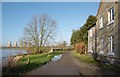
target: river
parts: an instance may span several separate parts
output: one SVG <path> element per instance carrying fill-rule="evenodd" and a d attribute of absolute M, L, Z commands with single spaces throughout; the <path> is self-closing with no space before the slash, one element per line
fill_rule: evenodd
<path fill-rule="evenodd" d="M 13 56 L 15 56 L 21 54 L 27 54 L 27 51 L 23 50 L 15 49 L 4 49 L 0 50 L 0 52 L 1 53 L 0 57 L 2 60 L 2 64 L 6 64 L 4 63 L 8 62 L 8 57 Z M 1 63 L 1 62 L 0 61 L 0 63 Z"/>

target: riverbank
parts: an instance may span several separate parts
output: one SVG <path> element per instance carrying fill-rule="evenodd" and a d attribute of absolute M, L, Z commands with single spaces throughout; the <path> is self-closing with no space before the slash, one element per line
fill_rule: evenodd
<path fill-rule="evenodd" d="M 25 50 L 21 50 L 13 49 L 9 49 L 5 50 L 7 49 L 4 49 L 0 50 L 1 55 L 0 56 L 0 57 L 2 60 L 2 64 L 1 62 L 2 66 L 6 66 L 8 63 L 10 58 L 11 58 L 21 55 L 30 54 Z"/>
<path fill-rule="evenodd" d="M 25 73 L 37 68 L 40 67 L 40 66 L 45 64 L 51 61 L 52 58 L 56 55 L 58 55 L 62 53 L 61 51 L 55 51 L 57 52 L 50 53 L 36 54 L 30 54 L 26 56 L 25 56 L 22 58 L 17 62 L 13 65 L 14 64 L 10 64 L 12 65 L 10 68 L 6 67 L 4 67 L 2 71 L 3 71 L 3 75 L 21 75 L 25 74 Z"/>

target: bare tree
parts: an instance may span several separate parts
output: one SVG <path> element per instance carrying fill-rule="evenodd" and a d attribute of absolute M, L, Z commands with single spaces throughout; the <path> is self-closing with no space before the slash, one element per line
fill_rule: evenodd
<path fill-rule="evenodd" d="M 31 22 L 25 27 L 25 38 L 27 42 L 31 42 L 31 44 L 35 47 L 35 51 L 38 52 L 40 51 L 40 47 L 44 47 L 49 41 L 54 39 L 54 35 L 56 28 L 56 21 L 52 20 L 48 15 L 44 14 L 45 15 L 35 16 Z"/>

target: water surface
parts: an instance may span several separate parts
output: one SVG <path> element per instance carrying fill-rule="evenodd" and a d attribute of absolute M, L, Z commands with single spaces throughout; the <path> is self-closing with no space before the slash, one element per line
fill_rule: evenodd
<path fill-rule="evenodd" d="M 27 51 L 25 50 L 13 49 L 2 49 L 4 50 L 0 50 L 1 56 L 0 54 L 0 59 L 1 57 L 2 61 L 0 61 L 1 64 L 3 64 L 3 65 L 7 63 L 8 63 L 8 58 L 11 56 L 15 56 L 21 54 L 27 54 Z M 2 62 L 2 63 L 1 63 L 1 62 Z"/>
<path fill-rule="evenodd" d="M 23 50 L 0 50 L 0 51 L 2 54 L 0 57 L 4 58 L 3 57 L 15 56 L 21 54 L 27 54 L 27 51 Z"/>

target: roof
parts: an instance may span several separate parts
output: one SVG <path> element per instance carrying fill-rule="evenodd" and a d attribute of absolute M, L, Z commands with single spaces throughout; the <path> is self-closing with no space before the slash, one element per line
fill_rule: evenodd
<path fill-rule="evenodd" d="M 96 26 L 96 23 L 94 24 L 88 28 L 88 30 L 91 29 L 91 28 Z"/>

